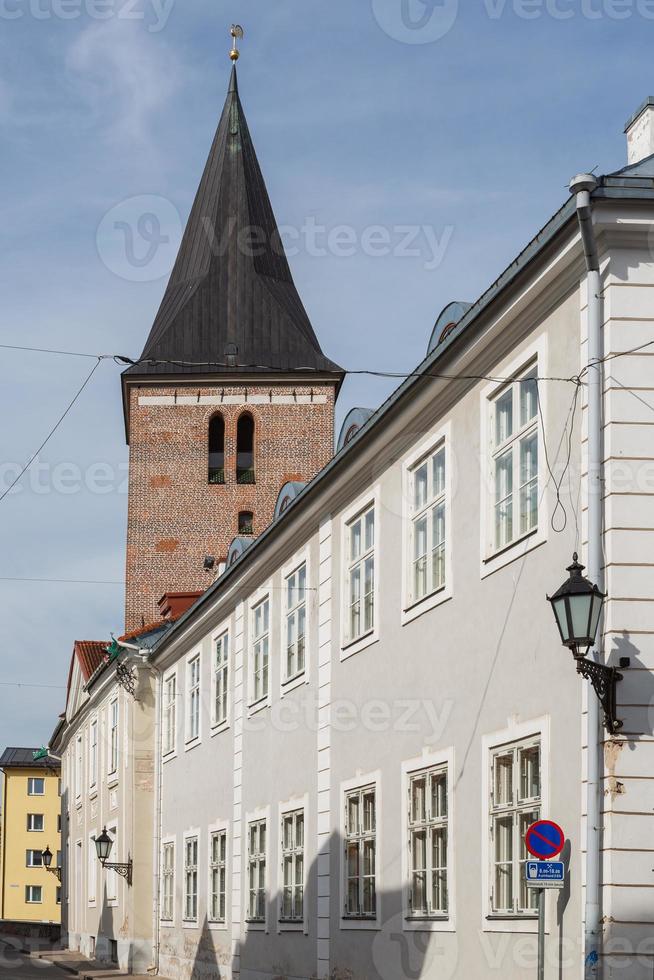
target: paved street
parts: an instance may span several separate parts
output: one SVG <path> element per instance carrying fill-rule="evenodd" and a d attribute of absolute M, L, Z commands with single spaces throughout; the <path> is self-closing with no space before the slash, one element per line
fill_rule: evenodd
<path fill-rule="evenodd" d="M 40 960 L 31 959 L 13 948 L 5 942 L 0 942 L 0 980 L 52 980 L 64 980 L 69 975 L 52 965 Z"/>

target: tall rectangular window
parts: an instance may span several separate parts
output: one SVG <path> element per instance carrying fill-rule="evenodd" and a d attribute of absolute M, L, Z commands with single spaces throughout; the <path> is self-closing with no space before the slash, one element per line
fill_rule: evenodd
<path fill-rule="evenodd" d="M 199 737 L 200 727 L 200 655 L 196 654 L 187 664 L 187 703 L 188 707 L 187 728 L 187 740 L 191 741 Z"/>
<path fill-rule="evenodd" d="M 92 720 L 90 727 L 89 752 L 89 784 L 90 788 L 96 787 L 97 781 L 98 751 L 98 725 L 97 720 Z"/>
<path fill-rule="evenodd" d="M 346 878 L 345 905 L 345 917 L 375 918 L 376 914 L 376 791 L 373 785 L 347 792 L 345 800 L 345 874 Z"/>
<path fill-rule="evenodd" d="M 306 563 L 303 563 L 285 579 L 286 597 L 286 618 L 284 679 L 289 680 L 303 673 L 305 668 L 306 624 Z"/>
<path fill-rule="evenodd" d="M 164 679 L 163 702 L 163 751 L 164 755 L 172 753 L 176 747 L 176 699 L 177 695 L 176 684 L 177 679 L 175 674 Z"/>
<path fill-rule="evenodd" d="M 214 675 L 213 684 L 214 690 L 213 723 L 217 725 L 226 723 L 228 715 L 228 691 L 229 669 L 229 635 L 227 631 L 215 640 L 214 655 Z"/>
<path fill-rule="evenodd" d="M 75 787 L 76 799 L 80 799 L 82 794 L 82 773 L 83 763 L 82 754 L 83 750 L 82 745 L 82 736 L 80 735 L 76 737 L 75 750 Z"/>
<path fill-rule="evenodd" d="M 44 815 L 36 813 L 27 813 L 27 831 L 32 832 L 39 832 L 44 830 Z"/>
<path fill-rule="evenodd" d="M 265 922 L 266 885 L 266 836 L 267 830 L 266 819 L 250 822 L 248 828 L 248 920 L 254 922 Z"/>
<path fill-rule="evenodd" d="M 527 888 L 524 878 L 524 866 L 528 858 L 524 838 L 529 825 L 540 818 L 541 806 L 541 759 L 539 738 L 494 749 L 491 754 L 490 836 L 491 840 L 491 912 L 505 914 L 532 914 L 537 907 L 536 892 Z"/>
<path fill-rule="evenodd" d="M 174 879 L 175 845 L 172 841 L 163 845 L 162 852 L 162 882 L 161 917 L 163 920 L 172 921 L 174 917 Z"/>
<path fill-rule="evenodd" d="M 346 573 L 346 600 L 347 604 L 346 617 L 346 641 L 350 643 L 374 629 L 375 553 L 375 509 L 373 504 L 347 524 L 346 545 L 347 568 Z"/>
<path fill-rule="evenodd" d="M 198 837 L 193 837 L 185 839 L 184 846 L 184 920 L 196 921 L 198 913 Z"/>
<path fill-rule="evenodd" d="M 109 708 L 109 763 L 108 770 L 109 774 L 117 773 L 119 761 L 119 707 L 118 698 L 111 701 Z"/>
<path fill-rule="evenodd" d="M 25 888 L 25 900 L 27 904 L 38 904 L 42 903 L 42 886 L 38 885 L 27 885 Z"/>
<path fill-rule="evenodd" d="M 409 867 L 410 871 L 409 894 L 410 915 L 417 918 L 438 918 L 448 915 L 448 776 L 446 767 L 440 766 L 430 768 L 411 774 L 409 781 Z"/>
<path fill-rule="evenodd" d="M 37 795 L 44 795 L 45 791 L 45 779 L 42 777 L 28 777 L 28 795 L 32 796 Z"/>
<path fill-rule="evenodd" d="M 281 835 L 282 879 L 283 885 L 280 917 L 282 921 L 293 922 L 302 922 L 304 918 L 304 811 L 302 809 L 292 812 L 284 813 L 282 817 Z"/>
<path fill-rule="evenodd" d="M 491 471 L 493 486 L 493 512 L 494 548 L 501 549 L 538 527 L 538 397 L 537 366 L 535 365 L 504 389 L 491 401 Z"/>
<path fill-rule="evenodd" d="M 26 866 L 31 868 L 43 866 L 42 851 L 30 849 L 26 851 Z"/>
<path fill-rule="evenodd" d="M 417 602 L 445 586 L 446 552 L 446 464 L 445 446 L 441 447 L 424 459 L 411 470 L 410 477 L 411 506 L 410 565 L 410 601 Z"/>
<path fill-rule="evenodd" d="M 227 839 L 226 831 L 222 830 L 211 834 L 210 843 L 210 888 L 209 917 L 212 922 L 224 922 L 226 917 L 226 873 Z"/>
<path fill-rule="evenodd" d="M 252 615 L 253 633 L 252 641 L 253 701 L 255 703 L 267 697 L 269 690 L 269 654 L 270 632 L 270 607 L 269 598 L 267 597 L 254 607 Z"/>
<path fill-rule="evenodd" d="M 95 835 L 92 835 L 87 842 L 87 891 L 89 904 L 95 903 L 96 899 L 97 871 L 98 862 L 97 853 L 95 845 Z"/>

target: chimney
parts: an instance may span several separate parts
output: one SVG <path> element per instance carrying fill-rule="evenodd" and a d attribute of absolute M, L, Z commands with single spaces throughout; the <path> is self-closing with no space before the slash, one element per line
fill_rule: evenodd
<path fill-rule="evenodd" d="M 628 121 L 625 128 L 627 138 L 628 160 L 629 165 L 636 164 L 654 153 L 654 97 L 649 96 Z"/>

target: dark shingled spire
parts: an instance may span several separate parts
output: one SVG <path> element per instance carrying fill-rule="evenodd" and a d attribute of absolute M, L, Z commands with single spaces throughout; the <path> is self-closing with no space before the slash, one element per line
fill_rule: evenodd
<path fill-rule="evenodd" d="M 167 288 L 141 358 L 145 361 L 201 362 L 198 366 L 164 363 L 137 363 L 123 372 L 128 378 L 162 376 L 303 372 L 336 375 L 339 384 L 343 369 L 324 356 L 301 300 L 295 287 L 238 93 L 236 70 L 233 66 L 226 102 Z M 236 348 L 237 355 L 229 361 L 227 355 Z"/>

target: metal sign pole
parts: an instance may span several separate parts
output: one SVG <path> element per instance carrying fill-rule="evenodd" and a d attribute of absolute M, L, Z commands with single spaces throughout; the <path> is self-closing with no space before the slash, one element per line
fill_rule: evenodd
<path fill-rule="evenodd" d="M 538 980 L 544 980 L 545 939 L 545 899 L 546 889 L 542 888 L 538 890 Z"/>

